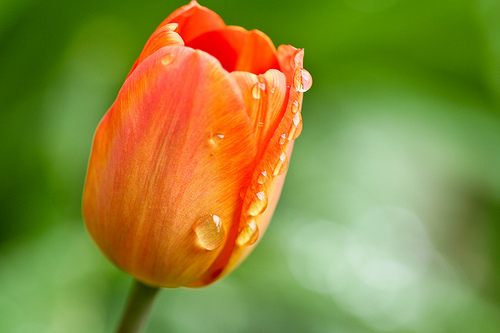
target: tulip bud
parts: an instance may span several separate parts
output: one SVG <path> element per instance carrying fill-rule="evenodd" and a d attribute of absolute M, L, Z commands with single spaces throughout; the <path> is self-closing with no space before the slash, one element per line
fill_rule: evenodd
<path fill-rule="evenodd" d="M 260 31 L 225 25 L 219 15 L 193 1 L 169 16 L 154 32 L 130 72 L 115 101 L 98 126 L 93 143 L 83 197 L 83 215 L 89 232 L 104 254 L 121 269 L 146 284 L 162 287 L 199 287 L 212 283 L 234 269 L 252 250 L 266 229 L 279 199 L 294 141 L 302 130 L 301 109 L 303 92 L 309 89 L 312 83 L 311 75 L 303 68 L 303 51 L 285 44 L 276 49 L 270 39 Z"/>

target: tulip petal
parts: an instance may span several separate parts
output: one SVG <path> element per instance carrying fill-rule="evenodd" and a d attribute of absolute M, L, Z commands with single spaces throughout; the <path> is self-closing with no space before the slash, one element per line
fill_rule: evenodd
<path fill-rule="evenodd" d="M 247 32 L 246 30 L 240 27 L 224 27 L 223 29 L 213 30 L 200 35 L 193 39 L 185 45 L 196 49 L 203 50 L 218 59 L 226 70 L 230 72 L 235 70 L 238 60 L 239 55 L 245 43 Z"/>
<path fill-rule="evenodd" d="M 294 88 L 294 83 L 298 80 L 302 68 L 303 50 L 298 50 L 290 46 L 278 48 L 278 58 L 286 76 L 288 90 L 286 108 L 283 115 L 279 119 L 278 126 L 270 130 L 270 138 L 263 152 L 258 153 L 258 162 L 255 168 L 250 185 L 245 195 L 238 233 L 231 255 L 222 266 L 220 257 L 208 271 L 212 272 L 217 265 L 221 266 L 217 278 L 221 278 L 237 267 L 252 250 L 264 233 L 274 212 L 284 181 L 295 138 L 300 134 L 302 128 L 301 109 L 303 94 L 302 90 Z M 214 277 L 205 275 L 197 283 L 201 285 L 210 283 L 208 279 Z M 254 237 L 248 234 L 248 230 L 253 231 Z M 242 86 L 240 78 L 237 83 Z"/>
<path fill-rule="evenodd" d="M 296 69 L 303 68 L 303 58 L 304 54 L 303 50 L 297 49 L 290 45 L 279 45 L 277 52 L 277 56 L 280 66 L 280 70 L 284 73 L 287 78 L 287 81 L 290 86 L 292 85 L 293 77 Z"/>
<path fill-rule="evenodd" d="M 280 69 L 276 53 L 277 51 L 269 37 L 260 31 L 256 30 L 253 30 L 248 32 L 243 46 L 239 54 L 238 60 L 235 71 L 244 71 L 256 74 L 264 73 L 269 69 Z"/>
<path fill-rule="evenodd" d="M 276 70 L 270 70 L 262 75 L 257 75 L 245 72 L 232 72 L 231 75 L 235 79 L 242 93 L 251 122 L 257 144 L 256 163 L 261 159 L 265 149 L 269 145 L 269 141 L 275 133 L 277 126 L 281 123 L 286 107 L 285 103 L 288 96 L 285 76 L 280 72 Z M 234 234 L 232 239 L 227 242 L 226 246 L 212 266 L 202 277 L 189 285 L 189 287 L 200 287 L 210 283 L 219 276 L 230 258 L 234 258 L 234 251 L 239 253 L 242 248 L 235 245 L 238 235 Z M 269 192 L 267 188 L 271 184 L 267 181 L 247 189 L 243 194 L 247 200 L 255 197 L 256 193 L 264 193 L 267 206 L 267 197 L 268 193 L 278 193 L 274 199 L 269 203 L 269 221 L 276 204 L 278 200 L 282 185 L 273 185 L 273 188 Z M 246 220 L 242 222 L 238 215 L 237 228 L 239 233 L 242 224 L 247 222 Z M 287 144 L 283 147 L 291 146 L 286 139 L 285 141 L 280 140 L 279 145 Z M 243 202 L 243 208 L 247 211 L 251 208 Z M 269 181 L 271 180 L 273 175 L 271 170 L 269 174 Z M 262 227 L 262 234 L 266 227 Z M 252 209 L 260 209 L 258 206 Z M 263 222 L 264 225 L 269 222 Z"/>
<path fill-rule="evenodd" d="M 209 31 L 193 39 L 189 42 L 186 42 L 186 46 L 202 50 L 212 55 L 218 59 L 226 70 L 230 72 L 235 71 L 244 71 L 256 74 L 261 74 L 270 69 L 279 69 L 280 66 L 276 54 L 276 50 L 271 40 L 264 34 L 257 30 L 248 31 L 244 28 L 233 26 L 229 26 L 221 29 Z"/>
<path fill-rule="evenodd" d="M 132 73 L 139 64 L 152 54 L 163 47 L 168 46 L 175 46 L 173 45 L 183 46 L 184 42 L 178 33 L 174 32 L 178 25 L 175 22 L 159 26 L 148 40 L 143 50 L 133 66 L 127 77 Z"/>
<path fill-rule="evenodd" d="M 279 200 L 286 176 L 286 170 L 285 173 L 270 182 L 266 189 L 268 197 L 268 204 L 266 210 L 261 214 L 255 217 L 248 219 L 248 217 L 242 217 L 246 223 L 253 220 L 258 229 L 258 236 L 259 238 L 249 244 L 239 244 L 237 243 L 229 260 L 224 270 L 221 274 L 221 277 L 229 273 L 241 264 L 245 259 L 253 250 L 267 229 L 271 220 Z M 292 153 L 294 143 L 292 141 L 287 147 L 285 153 L 288 159 L 290 158 Z"/>
<path fill-rule="evenodd" d="M 214 58 L 203 52 L 183 47 L 172 46 L 162 48 L 144 60 L 127 79 L 116 101 L 101 122 L 95 135 L 84 194 L 84 215 L 89 231 L 106 255 L 119 267 L 145 283 L 165 287 L 176 287 L 190 284 L 200 278 L 211 266 L 220 254 L 233 246 L 241 213 L 242 199 L 240 191 L 248 187 L 255 161 L 256 143 L 252 128 L 238 85 Z M 209 250 L 203 247 L 195 231 L 198 221 L 206 215 L 216 215 L 225 231 L 224 246 Z"/>
<path fill-rule="evenodd" d="M 200 6 L 197 2 L 193 0 L 188 4 L 178 9 L 168 16 L 160 25 L 160 26 L 170 23 L 176 23 L 179 25 L 176 31 L 181 35 L 186 44 L 198 36 L 206 32 L 223 28 L 226 26 L 224 22 L 219 15 L 204 6 Z"/>
<path fill-rule="evenodd" d="M 285 102 L 287 97 L 286 77 L 282 73 L 276 70 L 270 70 L 261 76 L 246 72 L 232 72 L 231 74 L 235 79 L 239 86 L 244 98 L 248 114 L 252 122 L 258 149 L 257 158 L 258 160 L 262 152 L 266 147 L 284 114 L 286 106 Z"/>

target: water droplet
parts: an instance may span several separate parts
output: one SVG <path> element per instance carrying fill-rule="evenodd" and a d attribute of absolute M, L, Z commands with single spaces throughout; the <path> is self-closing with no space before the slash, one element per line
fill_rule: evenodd
<path fill-rule="evenodd" d="M 265 89 L 266 91 L 266 86 L 264 82 L 257 82 L 252 88 L 252 95 L 255 99 L 259 99 L 263 96 Z"/>
<path fill-rule="evenodd" d="M 200 217 L 195 226 L 195 231 L 198 237 L 200 244 L 207 250 L 212 250 L 216 249 L 222 245 L 224 241 L 225 236 L 225 232 L 219 216 L 207 214 Z"/>
<path fill-rule="evenodd" d="M 169 65 L 174 60 L 175 56 L 176 55 L 169 54 L 165 54 L 161 59 L 161 63 L 165 66 Z"/>
<path fill-rule="evenodd" d="M 262 184 L 261 185 L 265 183 L 267 179 L 267 173 L 266 171 L 262 171 L 259 175 L 257 179 L 258 184 Z"/>
<path fill-rule="evenodd" d="M 276 89 L 274 88 L 276 87 L 271 87 L 270 89 L 270 93 L 273 94 L 274 94 Z"/>
<path fill-rule="evenodd" d="M 212 140 L 216 141 L 217 142 L 218 142 L 225 138 L 225 135 L 221 133 L 217 133 L 212 136 Z"/>
<path fill-rule="evenodd" d="M 217 133 L 213 135 L 212 135 L 209 140 L 209 144 L 212 148 L 216 148 L 221 141 L 225 138 L 225 135 L 221 133 Z"/>
<path fill-rule="evenodd" d="M 294 140 L 301 134 L 303 126 L 302 120 L 300 114 L 301 113 L 296 113 L 292 120 L 292 125 L 289 132 L 288 139 L 289 140 Z"/>
<path fill-rule="evenodd" d="M 286 170 L 288 166 L 288 160 L 286 155 L 284 151 L 280 156 L 276 164 L 274 172 L 274 176 L 280 175 L 284 173 Z"/>
<path fill-rule="evenodd" d="M 259 231 L 257 226 L 255 222 L 256 221 L 252 219 L 242 230 L 239 234 L 237 238 L 237 241 L 238 245 L 242 246 L 246 246 L 254 244 L 258 238 L 259 234 Z"/>
<path fill-rule="evenodd" d="M 257 192 L 250 203 L 249 207 L 248 208 L 248 215 L 255 216 L 259 215 L 263 212 L 264 212 L 267 207 L 268 203 L 267 194 L 263 191 L 259 192 Z"/>
<path fill-rule="evenodd" d="M 286 141 L 286 134 L 282 134 L 279 138 L 278 144 L 279 143 L 281 145 L 283 145 Z"/>
<path fill-rule="evenodd" d="M 258 124 L 259 127 L 263 127 L 264 126 L 264 122 L 259 121 Z"/>
<path fill-rule="evenodd" d="M 294 78 L 294 86 L 297 91 L 301 92 L 305 92 L 311 88 L 312 84 L 312 77 L 308 71 L 302 68 L 300 68 L 296 70 Z"/>
<path fill-rule="evenodd" d="M 291 107 L 291 112 L 295 114 L 296 113 L 298 112 L 299 108 L 299 102 L 296 100 L 294 100 Z"/>

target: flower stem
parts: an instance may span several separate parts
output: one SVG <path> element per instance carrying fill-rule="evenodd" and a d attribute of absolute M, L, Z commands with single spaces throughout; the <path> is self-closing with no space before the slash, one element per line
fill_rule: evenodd
<path fill-rule="evenodd" d="M 136 280 L 135 279 L 128 299 L 126 308 L 123 314 L 117 333 L 139 333 L 143 331 L 147 324 L 150 312 L 156 296 L 160 288 L 148 286 Z"/>

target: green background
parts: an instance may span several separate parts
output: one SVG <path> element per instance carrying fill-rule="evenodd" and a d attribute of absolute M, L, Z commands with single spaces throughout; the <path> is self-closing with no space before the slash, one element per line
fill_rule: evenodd
<path fill-rule="evenodd" d="M 268 232 L 251 256 L 231 275 L 208 288 L 163 290 L 153 312 L 147 332 L 500 332 L 500 2 L 496 0 L 392 0 L 226 1 L 208 0 L 200 2 L 220 14 L 227 24 L 262 30 L 276 43 L 305 48 L 305 66 L 315 79 L 312 89 L 304 95 L 302 136 L 297 140 L 282 198 Z M 187 1 L 119 1 L 100 0 L 72 1 L 0 0 L 0 332 L 112 332 L 122 308 L 132 279 L 106 261 L 85 230 L 80 211 L 81 196 L 92 136 L 99 121 L 109 107 L 146 40 L 160 22 Z"/>

